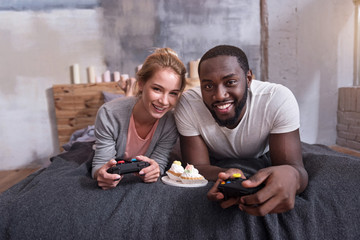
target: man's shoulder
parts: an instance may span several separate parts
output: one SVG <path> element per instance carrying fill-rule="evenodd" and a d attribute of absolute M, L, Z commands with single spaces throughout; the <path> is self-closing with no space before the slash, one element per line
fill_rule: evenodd
<path fill-rule="evenodd" d="M 292 92 L 285 86 L 281 84 L 270 82 L 266 82 L 257 80 L 253 80 L 251 84 L 251 90 L 254 95 L 258 95 L 271 94 L 269 95 L 277 94 L 281 94 L 279 95 L 286 94 L 286 95 Z"/>
<path fill-rule="evenodd" d="M 199 86 L 195 86 L 197 87 L 191 88 L 187 90 L 182 94 L 182 98 L 183 98 L 187 100 L 197 100 L 202 99 L 201 90 Z"/>

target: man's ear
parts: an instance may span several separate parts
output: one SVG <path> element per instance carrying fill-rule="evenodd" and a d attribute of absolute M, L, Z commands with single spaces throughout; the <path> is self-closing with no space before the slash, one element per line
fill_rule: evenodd
<path fill-rule="evenodd" d="M 248 70 L 250 71 L 248 71 L 246 76 L 247 80 L 247 84 L 248 88 L 249 88 L 253 79 L 255 78 L 253 74 L 251 69 Z"/>

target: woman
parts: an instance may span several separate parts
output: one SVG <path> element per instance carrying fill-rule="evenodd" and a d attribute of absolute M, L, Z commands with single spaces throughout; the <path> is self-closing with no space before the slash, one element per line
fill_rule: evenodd
<path fill-rule="evenodd" d="M 99 188 L 108 189 L 115 187 L 123 177 L 119 175 L 107 173 L 108 169 L 116 164 L 115 158 L 121 158 L 127 160 L 134 158 L 138 160 L 147 162 L 151 165 L 143 169 L 138 173 L 144 182 L 155 182 L 163 172 L 168 163 L 168 157 L 171 150 L 176 141 L 178 134 L 173 116 L 172 110 L 176 104 L 186 84 L 185 76 L 186 69 L 173 50 L 169 48 L 156 49 L 155 52 L 147 57 L 141 69 L 137 72 L 138 92 L 138 97 L 133 97 L 119 98 L 104 104 L 99 110 L 97 116 L 95 124 L 96 148 L 92 168 L 92 177 L 98 181 Z"/>

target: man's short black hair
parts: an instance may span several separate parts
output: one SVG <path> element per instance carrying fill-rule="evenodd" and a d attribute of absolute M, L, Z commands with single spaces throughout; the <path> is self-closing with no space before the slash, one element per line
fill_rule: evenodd
<path fill-rule="evenodd" d="M 204 54 L 200 60 L 198 68 L 198 72 L 200 73 L 200 67 L 202 62 L 208 59 L 213 58 L 219 56 L 233 56 L 237 58 L 237 60 L 245 75 L 247 74 L 249 70 L 249 66 L 247 57 L 245 53 L 239 48 L 234 46 L 228 45 L 219 45 L 209 50 Z"/>

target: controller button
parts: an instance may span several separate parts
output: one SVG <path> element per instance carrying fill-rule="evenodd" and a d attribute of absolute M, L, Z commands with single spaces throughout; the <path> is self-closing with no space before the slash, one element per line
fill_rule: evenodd
<path fill-rule="evenodd" d="M 132 161 L 130 162 L 133 162 L 137 161 L 135 158 L 130 160 Z"/>
<path fill-rule="evenodd" d="M 120 161 L 118 161 L 118 164 L 122 164 L 126 162 L 123 160 Z"/>
<path fill-rule="evenodd" d="M 229 180 L 227 180 L 226 183 L 231 183 L 231 181 Z"/>
<path fill-rule="evenodd" d="M 225 181 L 223 181 L 219 184 L 225 184 Z"/>
<path fill-rule="evenodd" d="M 233 176 L 235 178 L 240 178 L 241 176 L 241 174 L 239 173 L 234 173 Z"/>

